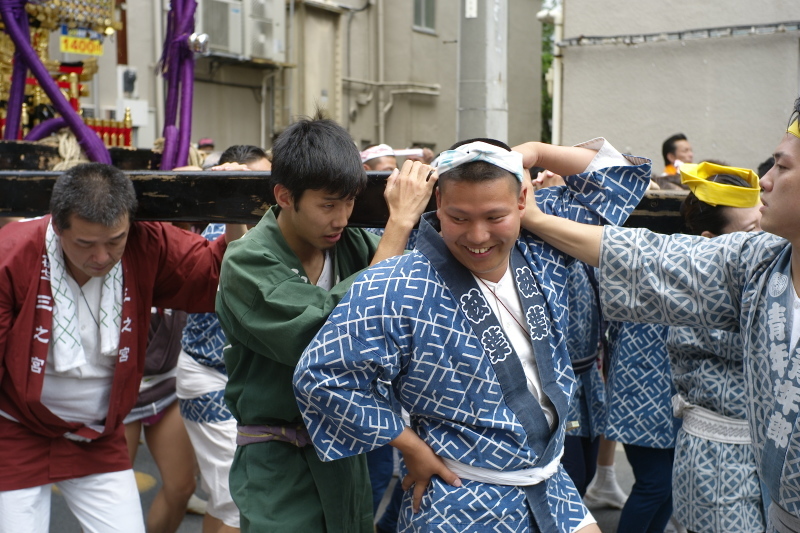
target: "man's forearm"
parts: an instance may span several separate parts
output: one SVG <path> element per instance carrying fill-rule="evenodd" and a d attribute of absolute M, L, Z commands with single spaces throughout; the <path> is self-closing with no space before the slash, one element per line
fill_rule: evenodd
<path fill-rule="evenodd" d="M 228 244 L 238 239 L 244 235 L 247 231 L 247 226 L 243 224 L 226 224 L 225 235 L 225 239 Z"/>
<path fill-rule="evenodd" d="M 385 259 L 395 256 L 403 254 L 407 245 L 411 232 L 413 229 L 413 224 L 407 221 L 401 222 L 396 222 L 390 218 L 386 226 L 375 254 L 370 265 L 371 266 Z"/>
<path fill-rule="evenodd" d="M 540 214 L 533 219 L 523 219 L 523 227 L 541 238 L 546 242 L 565 253 L 592 266 L 599 267 L 600 249 L 603 232 L 603 227 L 599 226 L 583 224 L 552 215 Z"/>
<path fill-rule="evenodd" d="M 568 176 L 584 172 L 596 155 L 596 151 L 581 147 L 560 146 L 537 142 L 529 142 L 513 147 L 514 150 L 523 154 L 524 167 L 529 168 L 538 166 L 562 176 Z"/>

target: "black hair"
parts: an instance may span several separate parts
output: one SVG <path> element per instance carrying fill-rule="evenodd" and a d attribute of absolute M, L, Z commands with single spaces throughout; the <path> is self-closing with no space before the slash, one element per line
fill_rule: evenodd
<path fill-rule="evenodd" d="M 268 155 L 262 148 L 251 145 L 233 145 L 226 149 L 220 156 L 218 164 L 231 163 L 237 163 L 245 165 L 259 161 L 263 159 L 268 159 Z"/>
<path fill-rule="evenodd" d="M 305 117 L 287 127 L 276 139 L 272 150 L 273 156 L 272 163 L 271 186 L 279 184 L 287 188 L 295 202 L 295 208 L 305 190 L 324 190 L 337 195 L 341 198 L 353 198 L 366 187 L 367 175 L 362 166 L 359 152 L 347 131 L 334 121 L 320 117 L 319 113 L 314 119 Z"/>
<path fill-rule="evenodd" d="M 70 219 L 73 214 L 89 222 L 111 227 L 118 223 L 126 213 L 131 222 L 138 205 L 136 195 L 131 180 L 120 170 L 112 166 L 100 163 L 83 163 L 68 170 L 58 178 L 53 188 L 50 201 L 50 211 L 55 226 L 60 230 L 70 229 Z"/>
<path fill-rule="evenodd" d="M 757 173 L 760 179 L 774 166 L 775 161 L 773 156 L 771 156 L 761 163 L 757 168 Z"/>
<path fill-rule="evenodd" d="M 682 133 L 678 133 L 673 135 L 664 141 L 662 145 L 662 156 L 664 160 L 665 165 L 671 164 L 667 157 L 668 154 L 672 154 L 676 151 L 676 146 L 675 146 L 678 141 L 688 141 L 687 137 Z"/>
<path fill-rule="evenodd" d="M 508 177 L 513 178 L 518 193 L 522 185 L 515 175 L 508 171 L 490 163 L 483 161 L 473 161 L 475 162 L 466 163 L 439 175 L 437 185 L 441 191 L 445 183 L 452 182 L 461 182 L 478 183 Z M 501 141 L 489 138 L 474 138 L 457 142 L 448 149 L 453 150 L 461 146 L 475 142 L 482 142 L 502 148 L 511 152 L 511 148 L 505 143 Z"/>
<path fill-rule="evenodd" d="M 475 142 L 482 142 L 496 146 L 504 149 L 507 151 L 511 151 L 511 147 L 505 143 L 501 141 L 495 139 L 487 138 L 472 138 L 465 140 L 459 141 L 452 145 L 448 150 L 453 150 L 461 146 Z"/>
<path fill-rule="evenodd" d="M 694 193 L 689 192 L 681 205 L 680 213 L 686 226 L 692 234 L 699 235 L 706 231 L 716 235 L 722 235 L 725 227 L 728 223 L 728 212 L 729 206 L 713 206 L 697 198 Z M 740 177 L 727 174 L 718 174 L 708 178 L 708 181 L 748 188 L 753 188 L 747 181 Z"/>
<path fill-rule="evenodd" d="M 800 120 L 800 96 L 794 101 L 793 110 L 790 116 L 789 121 L 787 125 L 787 129 L 793 124 L 795 120 Z"/>

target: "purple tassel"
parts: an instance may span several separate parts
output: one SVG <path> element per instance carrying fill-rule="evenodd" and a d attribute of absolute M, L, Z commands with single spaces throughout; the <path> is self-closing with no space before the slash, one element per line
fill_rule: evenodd
<path fill-rule="evenodd" d="M 5 23 L 6 31 L 14 43 L 17 55 L 22 58 L 32 72 L 51 101 L 54 107 L 58 111 L 75 134 L 79 144 L 91 161 L 111 164 L 110 154 L 99 137 L 85 124 L 81 118 L 72 108 L 37 56 L 30 44 L 27 23 L 19 25 L 17 21 L 22 17 L 27 17 L 24 8 L 25 0 L 0 0 L 0 12 Z"/>
<path fill-rule="evenodd" d="M 177 127 L 173 125 L 167 127 L 164 133 L 164 147 L 160 167 L 161 170 L 171 170 L 179 165 L 175 164 L 178 133 Z"/>
<path fill-rule="evenodd" d="M 21 126 L 21 115 L 28 68 L 19 51 L 15 50 L 11 84 L 7 109 L 7 113 L 4 139 L 9 140 L 16 140 Z M 25 34 L 29 36 L 29 30 L 27 13 L 23 10 L 12 15 Z"/>
<path fill-rule="evenodd" d="M 62 117 L 56 117 L 44 121 L 32 128 L 24 140 L 29 141 L 37 141 L 48 136 L 61 129 L 67 127 L 67 121 Z"/>

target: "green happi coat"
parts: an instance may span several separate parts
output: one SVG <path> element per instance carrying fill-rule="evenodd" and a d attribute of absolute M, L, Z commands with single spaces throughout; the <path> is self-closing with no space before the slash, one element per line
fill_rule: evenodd
<path fill-rule="evenodd" d="M 229 246 L 223 262 L 216 308 L 219 319 L 230 346 L 225 349 L 224 356 L 229 378 L 225 393 L 226 403 L 240 425 L 296 425 L 302 422 L 292 388 L 293 371 L 303 351 L 351 285 L 357 273 L 368 266 L 377 248 L 378 237 L 363 230 L 347 228 L 335 248 L 335 272 L 338 283 L 329 291 L 309 283 L 299 260 L 286 243 L 276 220 L 278 211 L 274 206 L 252 230 Z M 373 531 L 372 498 L 365 457 L 361 455 L 323 463 L 311 445 L 301 448 L 286 442 L 271 441 L 238 446 L 231 471 L 230 486 L 233 497 L 240 510 L 242 531 L 286 531 L 359 533 Z"/>

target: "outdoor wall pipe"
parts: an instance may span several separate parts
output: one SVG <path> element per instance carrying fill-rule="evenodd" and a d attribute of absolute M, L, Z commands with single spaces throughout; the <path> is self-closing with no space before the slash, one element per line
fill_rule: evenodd
<path fill-rule="evenodd" d="M 36 54 L 30 43 L 30 36 L 27 24 L 27 15 L 24 8 L 26 0 L 2 0 L 0 4 L 0 9 L 6 30 L 14 44 L 18 60 L 21 58 L 34 75 L 57 111 L 59 112 L 74 133 L 79 144 L 91 161 L 111 164 L 111 156 L 102 141 L 83 121 L 81 117 L 72 108 Z"/>
<path fill-rule="evenodd" d="M 562 120 L 562 72 L 563 66 L 561 48 L 559 45 L 563 39 L 563 13 L 561 5 L 552 9 L 540 11 L 537 15 L 537 19 L 542 22 L 549 22 L 554 25 L 553 44 L 553 60 L 552 64 L 553 72 L 552 119 L 551 132 L 552 137 L 550 142 L 554 145 L 560 145 L 562 140 L 561 124 Z"/>
<path fill-rule="evenodd" d="M 163 9 L 162 0 L 153 0 L 153 30 L 154 34 L 153 39 L 153 57 L 154 65 L 158 65 L 163 52 L 162 43 L 164 38 L 163 29 Z M 164 88 L 163 83 L 159 76 L 155 76 L 155 98 L 156 126 L 155 131 L 163 131 L 165 120 Z"/>
<path fill-rule="evenodd" d="M 377 23 L 378 73 L 378 83 L 381 84 L 385 81 L 384 63 L 384 20 L 385 16 L 384 9 L 384 0 L 377 0 L 377 15 L 378 19 Z M 383 91 L 378 90 L 378 99 L 376 108 L 378 116 L 378 143 L 381 144 L 385 143 L 385 115 L 382 111 L 385 105 Z"/>
<path fill-rule="evenodd" d="M 382 110 L 382 116 L 386 116 L 392 107 L 393 105 L 393 100 L 395 95 L 404 94 L 412 94 L 434 96 L 439 96 L 439 90 L 423 90 L 411 88 L 409 89 L 401 89 L 393 90 L 389 91 L 389 97 L 388 101 Z"/>

